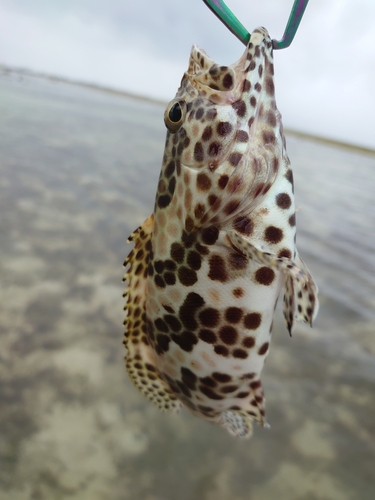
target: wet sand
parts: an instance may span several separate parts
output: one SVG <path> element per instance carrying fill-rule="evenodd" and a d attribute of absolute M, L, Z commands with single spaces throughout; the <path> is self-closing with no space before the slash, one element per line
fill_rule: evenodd
<path fill-rule="evenodd" d="M 299 251 L 320 287 L 321 309 L 313 329 L 299 323 L 291 339 L 277 310 L 273 342 L 263 375 L 270 430 L 257 427 L 250 441 L 235 440 L 223 430 L 183 412 L 179 415 L 165 415 L 140 395 L 127 378 L 123 362 L 122 262 L 130 249 L 126 236 L 148 216 L 152 209 L 165 136 L 162 107 L 94 90 L 3 73 L 0 77 L 0 259 L 1 272 L 0 319 L 0 498 L 15 500 L 176 500 L 351 500 L 375 498 L 375 309 L 375 200 L 375 156 L 290 135 L 286 138 L 295 176 Z"/>

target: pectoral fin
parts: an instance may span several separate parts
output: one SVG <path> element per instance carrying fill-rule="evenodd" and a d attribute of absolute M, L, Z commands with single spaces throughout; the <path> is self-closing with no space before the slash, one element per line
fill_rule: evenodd
<path fill-rule="evenodd" d="M 251 244 L 244 238 L 234 231 L 230 231 L 228 235 L 229 239 L 233 246 L 250 259 L 282 272 L 286 275 L 286 288 L 283 307 L 284 315 L 289 333 L 291 333 L 294 326 L 294 320 L 303 321 L 311 325 L 318 311 L 319 306 L 317 297 L 318 289 L 310 273 L 298 253 L 294 261 L 285 257 L 278 258 L 270 253 L 262 252 Z"/>

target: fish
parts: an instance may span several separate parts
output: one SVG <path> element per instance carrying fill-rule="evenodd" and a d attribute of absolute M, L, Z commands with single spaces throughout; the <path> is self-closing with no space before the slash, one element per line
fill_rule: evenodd
<path fill-rule="evenodd" d="M 200 48 L 193 46 L 188 66 L 175 97 L 167 106 L 164 116 L 167 134 L 153 213 L 128 238 L 134 245 L 125 261 L 126 300 L 125 337 L 127 371 L 135 387 L 163 411 L 176 411 L 183 407 L 198 417 L 221 426 L 234 436 L 245 438 L 252 436 L 252 422 L 268 427 L 265 415 L 265 400 L 260 375 L 270 347 L 274 313 L 280 292 L 284 290 L 283 313 L 290 336 L 297 320 L 312 324 L 318 310 L 318 288 L 297 251 L 293 174 L 287 153 L 281 115 L 276 106 L 272 42 L 266 28 L 254 29 L 243 56 L 231 66 L 218 65 Z"/>

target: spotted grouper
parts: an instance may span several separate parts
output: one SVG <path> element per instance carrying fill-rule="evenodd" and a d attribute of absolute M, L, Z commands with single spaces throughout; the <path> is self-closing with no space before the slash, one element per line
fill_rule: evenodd
<path fill-rule="evenodd" d="M 242 58 L 230 66 L 219 66 L 195 45 L 192 49 L 188 67 L 175 97 L 168 105 L 164 117 L 167 133 L 161 172 L 158 184 L 154 212 L 129 238 L 135 245 L 125 261 L 127 288 L 125 347 L 127 372 L 135 386 L 161 409 L 172 411 L 184 406 L 195 415 L 224 427 L 233 435 L 245 438 L 252 434 L 252 420 L 266 426 L 264 397 L 260 376 L 266 358 L 269 352 L 274 311 L 280 292 L 284 289 L 283 313 L 290 334 L 297 319 L 312 324 L 318 308 L 317 287 L 295 247 L 296 228 L 292 172 L 287 154 L 281 118 L 275 102 L 272 42 L 264 27 L 254 30 Z"/>

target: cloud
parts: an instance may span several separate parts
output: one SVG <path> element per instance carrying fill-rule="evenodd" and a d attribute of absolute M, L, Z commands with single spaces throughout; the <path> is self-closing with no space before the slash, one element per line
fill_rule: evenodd
<path fill-rule="evenodd" d="M 94 82 L 169 101 L 173 97 L 186 67 L 191 45 L 195 43 L 204 48 L 211 57 L 224 65 L 239 59 L 244 47 L 213 15 L 201 1 L 147 0 L 130 1 L 108 0 L 66 0 L 60 3 L 47 0 L 3 0 L 0 13 L 0 63 L 23 67 L 90 82 Z M 371 0 L 315 0 L 309 4 L 294 42 L 288 50 L 275 52 L 276 84 L 278 103 L 286 125 L 297 129 L 375 148 L 374 120 L 375 100 L 373 91 L 375 70 L 373 21 L 375 17 L 375 3 Z M 291 0 L 267 0 L 254 4 L 238 0 L 232 0 L 229 5 L 249 30 L 259 25 L 266 25 L 273 37 L 279 39 L 283 33 L 291 6 Z"/>

